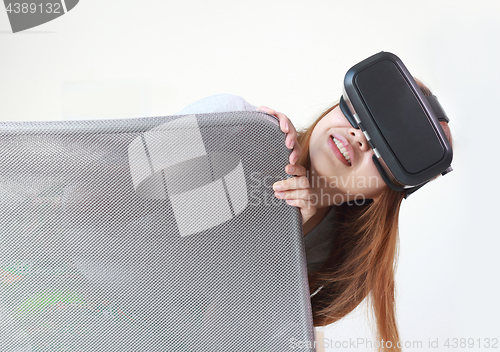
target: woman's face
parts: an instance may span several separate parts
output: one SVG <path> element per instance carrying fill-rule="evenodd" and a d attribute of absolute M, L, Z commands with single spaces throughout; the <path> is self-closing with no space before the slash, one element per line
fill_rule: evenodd
<path fill-rule="evenodd" d="M 311 162 L 310 181 L 312 188 L 327 187 L 325 191 L 329 193 L 333 199 L 332 204 L 339 204 L 348 200 L 361 199 L 372 199 L 376 197 L 387 187 L 376 167 L 372 160 L 373 152 L 361 130 L 353 128 L 341 111 L 338 105 L 318 122 L 311 135 L 309 150 Z"/>

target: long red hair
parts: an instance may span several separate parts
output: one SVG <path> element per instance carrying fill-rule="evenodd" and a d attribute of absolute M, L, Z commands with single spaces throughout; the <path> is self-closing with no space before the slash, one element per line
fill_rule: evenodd
<path fill-rule="evenodd" d="M 375 314 L 378 341 L 391 341 L 392 345 L 391 351 L 401 351 L 397 346 L 399 335 L 396 320 L 395 297 L 395 284 L 394 279 L 397 260 L 398 242 L 398 222 L 400 206 L 405 192 L 398 192 L 386 187 L 382 194 L 373 202 L 361 205 L 349 205 L 345 203 L 336 207 L 337 225 L 332 231 L 334 239 L 329 259 L 318 272 L 312 273 L 309 277 L 310 293 L 315 293 L 311 298 L 314 326 L 322 326 L 330 324 L 352 312 L 367 296 Z M 313 129 L 319 121 L 338 105 L 338 103 L 321 114 L 311 126 L 298 133 L 298 139 L 303 151 L 298 163 L 310 171 L 309 143 Z M 441 121 L 441 125 L 451 144 L 451 133 L 447 123 Z M 416 80 L 425 96 L 431 96 L 430 91 L 420 81 Z"/>

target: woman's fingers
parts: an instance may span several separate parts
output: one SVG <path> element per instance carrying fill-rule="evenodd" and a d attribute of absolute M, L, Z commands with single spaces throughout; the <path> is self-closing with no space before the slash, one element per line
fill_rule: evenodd
<path fill-rule="evenodd" d="M 301 212 L 302 218 L 302 224 L 305 224 L 316 212 L 316 208 L 309 200 L 295 199 L 290 199 L 286 201 L 288 205 L 299 207 Z"/>
<path fill-rule="evenodd" d="M 275 191 L 275 196 L 280 199 L 285 199 L 290 200 L 295 199 L 310 200 L 310 193 L 308 189 L 295 189 L 297 190 L 279 191 Z"/>
<path fill-rule="evenodd" d="M 316 212 L 316 208 L 311 199 L 311 193 L 309 181 L 307 177 L 307 171 L 303 165 L 287 165 L 286 170 L 287 173 L 298 176 L 292 178 L 278 181 L 273 184 L 273 188 L 275 191 L 275 196 L 280 199 L 284 199 L 289 205 L 299 207 L 302 215 L 302 224 L 308 221 Z"/>
<path fill-rule="evenodd" d="M 298 143 L 296 138 L 295 137 L 294 144 L 294 148 L 292 152 L 289 157 L 289 160 L 290 164 L 295 165 L 299 158 L 302 153 L 302 150 L 299 143 Z"/>
<path fill-rule="evenodd" d="M 298 176 L 307 176 L 307 171 L 305 167 L 301 165 L 287 165 L 285 168 L 285 170 L 288 174 Z"/>
<path fill-rule="evenodd" d="M 302 215 L 302 224 L 309 220 L 316 212 L 316 208 L 310 201 L 311 195 L 309 187 L 310 187 L 305 167 L 296 164 L 302 153 L 302 150 L 297 139 L 297 133 L 293 125 L 286 115 L 264 106 L 260 106 L 256 111 L 262 111 L 278 118 L 279 122 L 280 128 L 286 134 L 285 143 L 286 147 L 292 150 L 289 157 L 290 164 L 285 168 L 288 174 L 298 176 L 288 179 L 279 181 L 273 184 L 273 188 L 277 198 L 285 199 L 287 203 L 293 206 L 299 207 Z"/>
<path fill-rule="evenodd" d="M 302 176 L 300 177 L 295 177 L 288 179 L 279 181 L 274 183 L 273 186 L 273 190 L 278 191 L 284 191 L 296 189 L 309 189 L 309 182 L 307 178 L 308 177 Z"/>
<path fill-rule="evenodd" d="M 280 126 L 280 129 L 285 133 L 289 133 L 291 129 L 291 127 L 294 129 L 288 118 L 285 114 L 278 112 L 275 110 L 265 106 L 261 106 L 256 109 L 256 110 L 265 112 L 278 118 Z"/>
<path fill-rule="evenodd" d="M 307 172 L 304 166 L 300 165 L 287 165 L 286 170 L 287 173 L 292 175 L 299 176 L 283 180 L 278 181 L 273 184 L 273 189 L 276 191 L 295 189 L 304 189 L 309 188 L 309 181 L 307 177 Z"/>
<path fill-rule="evenodd" d="M 302 152 L 302 150 L 297 140 L 297 133 L 295 128 L 289 119 L 285 114 L 275 111 L 275 110 L 265 106 L 260 106 L 256 111 L 262 111 L 274 116 L 278 118 L 279 122 L 280 128 L 286 134 L 285 144 L 288 149 L 293 149 L 289 157 L 289 161 L 291 164 L 295 164 L 300 156 Z"/>
<path fill-rule="evenodd" d="M 287 204 L 292 206 L 299 207 L 301 212 L 302 218 L 302 224 L 305 224 L 316 212 L 316 208 L 313 201 L 311 203 L 311 194 L 309 189 L 303 189 L 299 190 L 293 190 L 281 192 L 275 192 L 275 196 L 280 199 L 285 199 Z"/>

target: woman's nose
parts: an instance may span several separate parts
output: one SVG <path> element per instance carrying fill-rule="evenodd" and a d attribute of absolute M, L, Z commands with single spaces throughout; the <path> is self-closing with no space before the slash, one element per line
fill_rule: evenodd
<path fill-rule="evenodd" d="M 364 152 L 365 151 L 371 150 L 371 148 L 365 136 L 361 130 L 361 129 L 350 128 L 349 130 L 349 134 L 351 138 L 351 144 L 355 147 L 359 147 L 360 150 Z"/>

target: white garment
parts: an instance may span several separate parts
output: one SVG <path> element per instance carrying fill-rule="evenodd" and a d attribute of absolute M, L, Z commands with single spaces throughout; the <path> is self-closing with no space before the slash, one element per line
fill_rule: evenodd
<path fill-rule="evenodd" d="M 177 115 L 197 114 L 204 113 L 229 112 L 232 111 L 251 111 L 256 110 L 257 107 L 248 103 L 246 100 L 238 96 L 229 94 L 219 94 L 204 98 L 193 103 L 187 106 L 177 113 Z"/>
<path fill-rule="evenodd" d="M 332 245 L 334 239 L 332 230 L 335 226 L 335 208 L 333 205 L 322 221 L 304 237 L 308 273 L 319 270 L 328 258 Z M 176 114 L 180 115 L 223 112 L 238 111 L 254 111 L 257 107 L 249 103 L 241 97 L 230 94 L 219 94 L 204 98 L 189 105 Z"/>

